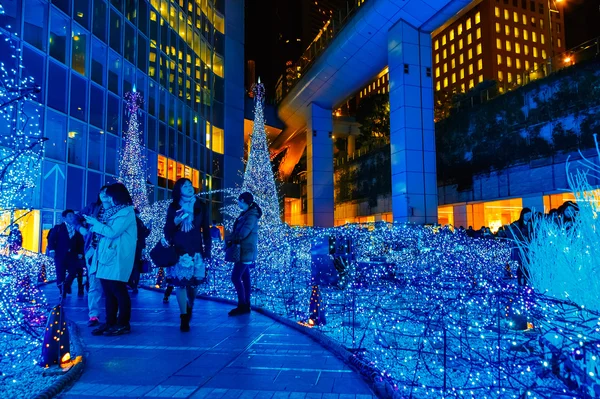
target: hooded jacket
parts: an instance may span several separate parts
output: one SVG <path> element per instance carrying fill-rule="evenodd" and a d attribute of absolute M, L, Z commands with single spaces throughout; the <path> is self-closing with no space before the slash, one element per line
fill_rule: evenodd
<path fill-rule="evenodd" d="M 262 214 L 262 210 L 256 203 L 252 203 L 250 207 L 239 215 L 234 224 L 231 235 L 227 239 L 240 245 L 240 262 L 245 263 L 250 263 L 255 261 L 257 256 L 258 226 L 258 222 Z"/>

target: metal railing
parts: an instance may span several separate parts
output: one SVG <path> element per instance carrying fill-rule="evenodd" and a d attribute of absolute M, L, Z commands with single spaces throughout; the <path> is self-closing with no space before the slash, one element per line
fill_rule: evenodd
<path fill-rule="evenodd" d="M 290 79 L 282 78 L 277 84 L 282 86 L 276 90 L 277 95 L 276 102 L 279 103 L 291 91 L 307 70 L 318 57 L 322 53 L 341 30 L 357 11 L 368 0 L 348 0 L 345 9 L 335 11 L 331 19 L 327 22 L 313 41 L 304 52 L 298 61 L 291 66 L 294 72 Z"/>

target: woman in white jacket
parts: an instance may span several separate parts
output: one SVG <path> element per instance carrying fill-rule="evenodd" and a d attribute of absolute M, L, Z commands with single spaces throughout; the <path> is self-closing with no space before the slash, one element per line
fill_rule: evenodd
<path fill-rule="evenodd" d="M 110 199 L 110 206 L 105 211 L 100 221 L 92 217 L 84 216 L 94 233 L 100 237 L 96 251 L 92 259 L 92 264 L 97 267 L 96 277 L 100 279 L 105 296 L 106 322 L 91 332 L 95 335 L 107 335 L 112 336 L 130 333 L 131 302 L 127 288 L 127 283 L 131 275 L 134 264 L 137 235 L 137 228 L 133 204 L 130 194 L 123 184 L 117 183 L 107 187 L 106 194 Z"/>

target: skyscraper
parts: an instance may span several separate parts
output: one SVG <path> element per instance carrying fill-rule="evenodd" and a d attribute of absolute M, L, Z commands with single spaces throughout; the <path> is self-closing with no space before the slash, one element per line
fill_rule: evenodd
<path fill-rule="evenodd" d="M 23 76 L 33 76 L 42 89 L 36 100 L 41 110 L 42 132 L 48 139 L 33 211 L 23 232 L 30 250 L 43 249 L 47 230 L 59 220 L 60 212 L 67 208 L 78 210 L 97 197 L 98 189 L 104 184 L 114 182 L 118 174 L 119 153 L 123 147 L 123 132 L 127 131 L 124 95 L 135 88 L 145 99 L 139 118 L 146 153 L 150 202 L 166 199 L 176 179 L 188 176 L 198 190 L 218 189 L 235 184 L 243 155 L 244 47 L 244 0 L 182 0 L 178 2 L 106 0 L 14 0 L 2 3 L 5 13 L 0 16 L 0 28 L 15 33 L 23 55 Z M 216 194 L 208 199 L 214 216 L 218 216 L 222 198 Z M 1 53 L 1 62 L 12 54 Z"/>

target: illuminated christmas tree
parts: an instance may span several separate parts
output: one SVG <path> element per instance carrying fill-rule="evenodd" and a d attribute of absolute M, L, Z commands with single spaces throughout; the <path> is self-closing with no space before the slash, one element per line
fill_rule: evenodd
<path fill-rule="evenodd" d="M 134 87 L 133 92 L 127 93 L 125 97 L 127 104 L 127 114 L 129 115 L 128 130 L 125 137 L 125 147 L 120 161 L 119 170 L 119 181 L 123 183 L 129 191 L 134 202 L 134 206 L 140 210 L 148 206 L 148 200 L 146 180 L 146 167 L 144 154 L 140 136 L 140 124 L 138 120 L 138 116 L 143 99 L 140 93 L 136 92 Z"/>

